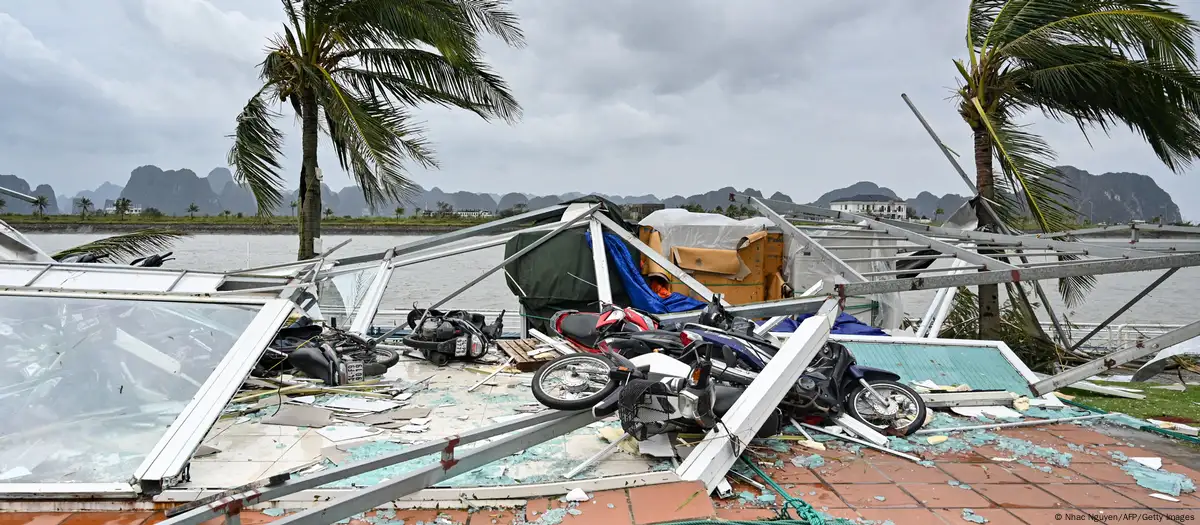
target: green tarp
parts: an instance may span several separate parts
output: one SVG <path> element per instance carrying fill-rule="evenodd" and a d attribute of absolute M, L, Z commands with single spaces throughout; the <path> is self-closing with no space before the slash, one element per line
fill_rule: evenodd
<path fill-rule="evenodd" d="M 584 225 L 566 230 L 506 266 L 506 270 L 512 278 L 506 280 L 509 288 L 518 298 L 525 311 L 529 327 L 548 333 L 547 322 L 552 315 L 561 310 L 597 311 L 599 306 L 592 252 L 585 236 L 588 226 Z M 519 234 L 505 244 L 505 258 L 533 243 L 547 232 L 529 232 Z M 614 304 L 628 305 L 629 301 L 619 275 L 610 263 L 609 274 Z M 636 253 L 632 247 L 626 246 L 632 253 Z"/>

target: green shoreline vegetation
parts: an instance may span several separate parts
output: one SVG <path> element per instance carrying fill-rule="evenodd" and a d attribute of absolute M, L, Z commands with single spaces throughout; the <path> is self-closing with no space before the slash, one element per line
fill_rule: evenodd
<path fill-rule="evenodd" d="M 235 214 L 215 216 L 197 215 L 193 217 L 161 215 L 90 215 L 83 217 L 77 215 L 0 214 L 0 219 L 19 229 L 34 232 L 70 231 L 78 229 L 111 230 L 125 231 L 146 228 L 167 228 L 184 232 L 203 231 L 295 232 L 299 226 L 297 217 L 291 216 L 258 217 L 253 215 Z M 446 231 L 464 228 L 488 222 L 497 218 L 480 219 L 456 217 L 370 217 L 330 216 L 321 219 L 321 225 L 335 231 L 362 231 L 399 232 Z"/>

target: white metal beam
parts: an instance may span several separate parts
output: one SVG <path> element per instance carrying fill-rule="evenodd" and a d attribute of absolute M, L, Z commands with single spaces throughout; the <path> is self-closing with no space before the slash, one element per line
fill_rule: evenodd
<path fill-rule="evenodd" d="M 613 300 L 607 260 L 607 255 L 603 232 L 603 226 L 594 216 L 589 222 L 592 255 L 600 304 L 600 312 L 607 305 L 611 305 Z"/>
<path fill-rule="evenodd" d="M 814 239 L 795 226 L 757 198 L 750 197 L 750 203 L 761 213 L 770 220 L 788 236 L 803 244 L 805 248 L 816 254 L 818 258 L 831 266 L 841 278 L 848 282 L 864 282 L 868 280 L 848 264 Z M 894 249 L 898 247 L 881 245 L 877 249 Z"/>
<path fill-rule="evenodd" d="M 679 280 L 694 292 L 709 301 L 715 294 L 711 290 L 674 264 L 667 258 L 641 241 L 638 237 L 627 231 L 603 214 L 595 214 L 594 218 L 610 231 L 614 233 L 657 264 L 673 277 Z M 728 302 L 722 299 L 721 304 L 729 306 Z"/>
<path fill-rule="evenodd" d="M 704 482 L 708 492 L 713 492 L 769 416 L 777 407 L 827 340 L 833 317 L 818 314 L 805 320 L 721 419 L 720 424 L 708 434 L 683 462 L 676 471 L 683 480 Z"/>
<path fill-rule="evenodd" d="M 1196 337 L 1200 336 L 1200 320 L 1134 346 L 1110 353 L 1061 373 L 1041 380 L 1031 386 L 1031 390 L 1038 395 L 1048 393 L 1086 379 L 1097 374 Z"/>
<path fill-rule="evenodd" d="M 468 238 L 492 233 L 518 225 L 559 215 L 566 210 L 568 206 L 560 204 L 489 222 L 418 240 L 394 247 L 392 251 L 394 256 L 401 256 L 452 243 Z M 372 253 L 335 260 L 338 265 L 351 265 L 377 261 L 383 258 L 386 252 Z"/>
<path fill-rule="evenodd" d="M 834 286 L 841 295 L 849 296 L 934 289 L 947 287 L 970 286 L 1056 279 L 1086 275 L 1099 275 L 1195 266 L 1200 266 L 1200 254 L 1171 255 L 1097 261 L 1069 262 L 1021 269 L 1017 271 L 992 271 L 958 275 L 938 275 L 914 278 L 842 284 Z"/>

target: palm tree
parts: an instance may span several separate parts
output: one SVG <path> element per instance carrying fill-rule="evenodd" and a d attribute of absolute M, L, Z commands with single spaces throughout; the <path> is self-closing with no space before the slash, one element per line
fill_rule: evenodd
<path fill-rule="evenodd" d="M 333 144 L 341 168 L 351 173 L 369 205 L 406 200 L 415 190 L 402 165 L 407 159 L 429 168 L 437 165 L 418 127 L 411 125 L 406 107 L 424 103 L 467 109 L 486 119 L 499 118 L 513 123 L 521 110 L 504 81 L 482 62 L 481 33 L 489 33 L 516 47 L 524 43 L 515 15 L 506 9 L 507 0 L 356 0 L 281 0 L 286 18 L 283 31 L 272 38 L 258 74 L 263 83 L 239 114 L 228 161 L 235 169 L 235 177 L 249 187 L 257 200 L 259 215 L 268 215 L 281 203 L 283 183 L 279 160 L 284 135 L 272 121 L 281 114 L 271 106 L 288 103 L 301 122 L 300 235 L 299 259 L 313 257 L 314 238 L 319 237 L 321 202 L 317 148 L 319 130 L 325 132 Z"/>
<path fill-rule="evenodd" d="M 935 223 L 939 217 L 943 214 L 945 213 L 944 209 L 939 207 L 935 209 L 934 218 Z"/>
<path fill-rule="evenodd" d="M 114 210 L 118 217 L 123 218 L 129 211 L 132 206 L 131 201 L 127 198 L 122 197 L 117 199 L 114 203 Z"/>
<path fill-rule="evenodd" d="M 324 211 L 324 215 L 326 220 L 327 220 L 331 219 L 334 214 L 334 211 L 330 208 L 326 208 Z"/>
<path fill-rule="evenodd" d="M 49 206 L 48 198 L 44 195 L 40 195 L 35 197 L 33 204 L 34 209 L 35 207 L 35 215 L 39 216 L 44 215 L 45 209 Z"/>
<path fill-rule="evenodd" d="M 959 112 L 973 132 L 978 195 L 992 203 L 1001 221 L 1009 223 L 1028 213 L 1042 231 L 1063 231 L 1074 216 L 1063 199 L 1068 182 L 1051 167 L 1053 152 L 1046 142 L 1020 125 L 1018 117 L 1035 110 L 1061 121 L 1074 121 L 1085 134 L 1088 127 L 1105 131 L 1120 123 L 1141 134 L 1165 165 L 1178 173 L 1200 155 L 1200 82 L 1193 40 L 1199 26 L 1166 0 L 974 0 L 970 3 L 967 33 L 968 59 L 954 61 L 961 78 L 957 95 Z M 995 338 L 1001 333 L 998 285 L 979 286 L 980 338 Z M 1069 306 L 1078 302 L 1095 279 L 1060 280 L 1059 288 Z M 995 226 L 991 213 L 981 213 L 980 221 L 983 226 Z M 993 170 L 993 157 L 999 162 L 1000 177 Z"/>
<path fill-rule="evenodd" d="M 295 216 L 297 212 L 298 202 L 299 201 L 294 200 L 290 202 L 290 207 L 292 211 L 293 216 Z"/>
<path fill-rule="evenodd" d="M 92 209 L 93 205 L 92 201 L 88 197 L 83 197 L 78 199 L 77 204 L 81 219 L 85 219 L 90 210 Z"/>
<path fill-rule="evenodd" d="M 222 213 L 223 216 L 228 220 L 232 213 L 230 210 L 223 210 Z"/>
<path fill-rule="evenodd" d="M 199 208 L 193 201 L 187 208 L 187 212 L 190 219 L 194 218 L 195 213 L 199 212 Z"/>
<path fill-rule="evenodd" d="M 396 207 L 394 211 L 396 217 L 399 218 L 403 217 L 406 211 L 404 207 Z"/>

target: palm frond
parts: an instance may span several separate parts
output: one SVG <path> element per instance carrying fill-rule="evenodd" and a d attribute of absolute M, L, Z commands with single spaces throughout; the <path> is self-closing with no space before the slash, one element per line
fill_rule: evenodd
<path fill-rule="evenodd" d="M 327 25 L 333 38 L 347 49 L 366 47 L 411 47 L 415 43 L 423 43 L 433 47 L 453 62 L 477 58 L 481 53 L 477 30 L 469 16 L 455 0 L 426 0 L 402 2 L 391 0 L 358 0 L 351 2 L 330 2 L 329 8 L 322 13 L 314 15 L 320 23 Z"/>
<path fill-rule="evenodd" d="M 341 165 L 350 172 L 361 189 L 368 204 L 373 207 L 390 202 L 407 201 L 413 196 L 416 186 L 406 175 L 403 166 L 405 160 L 413 160 L 426 167 L 436 166 L 436 162 L 419 129 L 408 124 L 409 115 L 398 107 L 383 100 L 367 97 L 360 98 L 342 86 L 330 75 L 317 93 L 320 103 L 325 110 L 326 123 Z"/>
<path fill-rule="evenodd" d="M 373 96 L 379 94 L 410 106 L 422 103 L 432 103 L 448 107 L 452 106 L 472 111 L 484 118 L 498 117 L 510 123 L 520 118 L 521 108 L 505 81 L 493 72 L 482 61 L 468 60 L 452 63 L 443 56 L 433 52 L 417 49 L 389 48 L 354 49 L 347 57 L 356 63 L 331 70 L 336 77 L 352 86 L 361 93 Z"/>
<path fill-rule="evenodd" d="M 1047 45 L 1034 55 L 1013 57 L 1020 66 L 1008 78 L 1016 87 L 1011 94 L 1018 107 L 1040 109 L 1049 117 L 1060 121 L 1073 120 L 1086 133 L 1087 127 L 1096 127 L 1106 132 L 1119 122 L 1141 135 L 1165 165 L 1177 172 L 1187 168 L 1200 154 L 1200 78 L 1190 66 L 1125 57 L 1106 46 L 1086 44 Z"/>
<path fill-rule="evenodd" d="M 58 252 L 52 255 L 52 259 L 59 260 L 70 255 L 81 253 L 94 253 L 98 255 L 104 255 L 111 259 L 120 259 L 141 257 L 166 250 L 177 240 L 190 235 L 184 232 L 170 229 L 158 228 L 151 228 L 125 234 L 104 238 Z"/>
<path fill-rule="evenodd" d="M 236 132 L 232 135 L 234 143 L 227 156 L 227 163 L 234 168 L 234 178 L 238 183 L 249 187 L 256 200 L 259 216 L 270 216 L 282 201 L 283 179 L 280 174 L 281 166 L 278 159 L 281 153 L 284 137 L 271 121 L 280 114 L 270 108 L 263 99 L 265 87 L 252 97 L 237 118 Z"/>
<path fill-rule="evenodd" d="M 1126 57 L 1142 57 L 1156 62 L 1180 65 L 1195 65 L 1196 61 L 1192 34 L 1197 28 L 1195 22 L 1177 10 L 1173 2 L 1162 0 L 1025 0 L 1019 17 L 1014 17 L 1010 23 L 992 25 L 996 38 L 992 41 L 998 54 L 1006 56 L 1022 56 L 1060 44 L 1088 44 L 1107 47 Z"/>
<path fill-rule="evenodd" d="M 515 47 L 523 47 L 525 43 L 523 33 L 519 26 L 517 15 L 508 9 L 509 0 L 454 0 L 473 25 L 500 39 L 508 45 Z"/>

